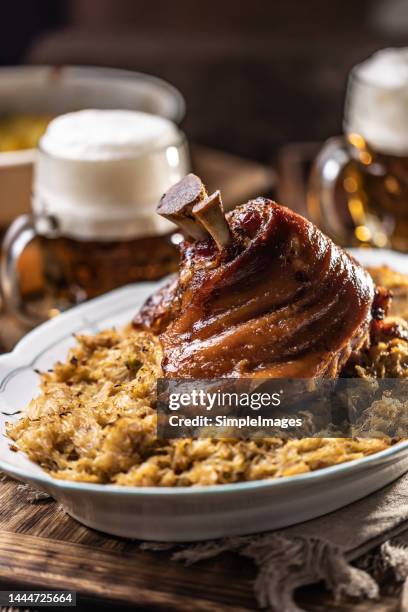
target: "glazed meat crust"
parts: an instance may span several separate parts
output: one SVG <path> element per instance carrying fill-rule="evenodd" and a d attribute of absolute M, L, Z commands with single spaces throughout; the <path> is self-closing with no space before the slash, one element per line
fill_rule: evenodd
<path fill-rule="evenodd" d="M 179 281 L 165 290 L 151 310 L 135 320 L 137 326 L 148 327 L 159 333 L 164 355 L 162 366 L 166 376 L 185 378 L 240 377 L 336 377 L 349 356 L 367 342 L 371 320 L 371 311 L 375 289 L 371 278 L 350 256 L 325 236 L 311 223 L 292 211 L 269 200 L 259 198 L 237 208 L 226 216 L 234 240 L 224 249 L 218 250 L 212 238 L 182 243 Z"/>
<path fill-rule="evenodd" d="M 155 293 L 150 296 L 136 315 L 132 322 L 134 328 L 141 330 L 148 330 L 157 335 L 161 333 L 167 326 L 170 322 L 176 310 L 176 298 L 179 279 L 176 273 L 169 278 L 167 283 Z"/>

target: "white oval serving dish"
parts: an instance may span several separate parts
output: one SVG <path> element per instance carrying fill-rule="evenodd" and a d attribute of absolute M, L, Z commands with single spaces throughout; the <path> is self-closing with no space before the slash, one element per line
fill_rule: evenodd
<path fill-rule="evenodd" d="M 123 288 L 79 306 L 40 326 L 25 336 L 12 353 L 0 357 L 0 455 L 0 470 L 13 477 L 33 485 L 47 492 L 60 502 L 70 515 L 85 525 L 111 534 L 138 539 L 177 542 L 202 540 L 227 536 L 259 532 L 283 527 L 323 515 L 359 499 L 381 488 L 408 470 L 408 442 L 403 442 L 377 454 L 351 462 L 305 474 L 275 480 L 192 488 L 143 488 L 68 482 L 52 478 L 22 454 L 11 451 L 5 433 L 5 422 L 20 418 L 12 413 L 22 409 L 37 392 L 38 378 L 33 369 L 45 370 L 65 356 L 67 349 L 75 342 L 71 334 L 79 332 L 91 333 L 104 328 L 126 324 L 147 296 L 156 288 L 157 284 L 147 283 Z M 408 271 L 408 257 L 387 251 L 353 251 L 354 255 L 364 263 L 371 265 L 387 264 L 401 272 Z"/>

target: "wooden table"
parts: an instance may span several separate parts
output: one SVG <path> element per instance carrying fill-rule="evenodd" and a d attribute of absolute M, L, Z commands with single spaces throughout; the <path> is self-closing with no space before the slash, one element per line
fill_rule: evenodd
<path fill-rule="evenodd" d="M 20 588 L 71 589 L 79 593 L 79 609 L 86 609 L 91 603 L 99 609 L 129 607 L 151 610 L 166 610 L 211 612 L 231 610 L 254 610 L 257 606 L 251 589 L 257 571 L 250 561 L 233 554 L 224 554 L 218 558 L 187 567 L 170 559 L 172 553 L 141 551 L 139 543 L 101 534 L 81 525 L 66 515 L 56 502 L 49 499 L 32 503 L 26 489 L 10 479 L 0 480 L 0 589 Z M 228 202 L 243 201 L 249 197 L 267 192 L 274 186 L 274 175 L 267 168 L 210 150 L 196 149 L 194 155 L 197 170 L 205 179 L 211 189 L 222 187 Z M 390 612 L 397 609 L 398 594 L 387 594 L 395 585 L 388 585 L 380 602 L 357 603 L 347 602 L 337 603 L 321 584 L 299 590 L 298 604 L 310 611 L 354 610 L 358 612 Z M 9 349 L 25 331 L 4 314 L 0 319 L 0 330 L 5 348 Z"/>
<path fill-rule="evenodd" d="M 56 502 L 48 500 L 32 503 L 26 490 L 13 481 L 7 479 L 0 484 L 0 589 L 21 588 L 67 589 L 77 591 L 81 608 L 93 603 L 100 608 L 104 606 L 130 606 L 146 610 L 166 610 L 211 612 L 255 610 L 257 606 L 252 591 L 255 569 L 249 560 L 228 553 L 216 558 L 187 567 L 170 559 L 171 552 L 141 551 L 139 543 L 104 535 L 80 525 L 66 514 Z M 397 610 L 398 595 L 384 595 L 380 601 L 354 604 L 350 601 L 337 603 L 321 584 L 299 590 L 297 598 L 299 605 L 310 611 L 324 611 L 389 612 Z"/>

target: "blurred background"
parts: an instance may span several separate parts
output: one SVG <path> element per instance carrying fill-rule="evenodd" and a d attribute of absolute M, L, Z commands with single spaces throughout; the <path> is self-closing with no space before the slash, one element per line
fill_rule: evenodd
<path fill-rule="evenodd" d="M 188 111 L 183 127 L 191 141 L 210 146 L 261 161 L 273 159 L 281 145 L 293 141 L 320 141 L 340 132 L 346 80 L 350 68 L 380 47 L 408 44 L 408 8 L 404 0 L 316 0 L 300 1 L 229 0 L 194 3 L 188 0 L 169 2 L 165 0 L 7 0 L 2 3 L 2 17 L 0 23 L 0 64 L 59 64 L 96 65 L 125 68 L 155 74 L 173 83 L 185 95 Z"/>
<path fill-rule="evenodd" d="M 382 47 L 408 47 L 408 6 L 405 0 L 309 0 L 303 3 L 298 0 L 208 0 L 204 2 L 152 0 L 3 0 L 0 24 L 0 65 L 95 66 L 126 69 L 157 76 L 177 87 L 186 101 L 186 114 L 181 124 L 190 145 L 193 171 L 202 177 L 210 192 L 221 189 L 226 210 L 257 195 L 270 196 L 310 218 L 338 243 L 346 246 L 389 247 L 408 252 L 408 158 L 382 158 L 384 172 L 374 185 L 369 184 L 371 167 L 378 173 L 377 160 L 367 151 L 357 151 L 362 166 L 342 164 L 329 189 L 322 179 L 325 165 L 314 161 L 325 140 L 341 133 L 347 79 L 351 68 Z M 76 88 L 67 84 L 70 99 L 58 89 L 64 85 L 63 71 L 51 69 L 48 77 L 41 77 L 22 94 L 24 81 L 31 82 L 27 77 L 8 83 L 8 71 L 3 71 L 0 81 L 0 107 L 4 130 L 0 145 L 0 239 L 4 234 L 1 309 L 13 312 L 0 334 L 0 352 L 9 348 L 23 332 L 15 323 L 29 299 L 41 305 L 41 321 L 70 305 L 93 295 L 83 278 L 94 279 L 98 294 L 125 283 L 161 277 L 177 267 L 177 249 L 172 237 L 147 235 L 142 238 L 157 242 L 129 242 L 125 255 L 122 237 L 116 246 L 124 278 L 100 265 L 102 250 L 116 272 L 119 265 L 112 256 L 113 246 L 95 235 L 94 258 L 74 240 L 49 240 L 40 245 L 29 236 L 34 222 L 25 216 L 31 212 L 32 174 L 36 157 L 35 147 L 50 118 L 61 113 L 91 106 L 157 111 L 136 103 L 133 90 L 124 98 L 124 85 L 107 82 L 104 96 L 89 76 Z M 172 119 L 177 122 L 183 115 L 183 102 L 173 89 L 170 96 L 180 106 Z M 50 108 L 54 93 L 65 109 Z M 39 96 L 45 99 L 37 109 L 30 100 Z M 20 239 L 23 232 L 28 235 L 27 250 Z M 88 103 L 84 103 L 79 94 L 86 90 Z M 132 83 L 143 80 L 131 74 Z M 17 241 L 21 252 L 13 255 Z M 59 294 L 69 286 L 69 296 Z M 73 286 L 81 290 L 71 296 Z"/>

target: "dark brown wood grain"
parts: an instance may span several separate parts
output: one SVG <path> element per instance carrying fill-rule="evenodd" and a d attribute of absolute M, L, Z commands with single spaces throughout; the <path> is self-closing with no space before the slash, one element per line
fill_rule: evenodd
<path fill-rule="evenodd" d="M 32 503 L 28 490 L 9 479 L 0 482 L 0 588 L 4 589 L 11 585 L 25 588 L 72 589 L 79 593 L 81 602 L 84 597 L 101 602 L 110 602 L 115 605 L 130 605 L 147 610 L 169 610 L 206 612 L 255 610 L 257 606 L 252 589 L 256 569 L 248 560 L 229 553 L 189 567 L 171 560 L 171 552 L 142 551 L 139 542 L 104 535 L 83 526 L 69 517 L 56 502 L 48 500 Z M 311 612 L 354 610 L 358 612 L 391 612 L 398 609 L 398 595 L 388 596 L 377 602 L 335 602 L 321 584 L 299 591 L 298 603 Z"/>
<path fill-rule="evenodd" d="M 170 562 L 170 552 L 141 551 L 138 542 L 103 535 L 82 526 L 65 514 L 53 500 L 30 503 L 28 493 L 11 480 L 0 482 L 0 579 L 2 583 L 12 581 L 28 587 L 39 586 L 55 589 L 73 589 L 84 595 L 127 604 L 131 603 L 147 609 L 214 611 L 226 609 L 243 610 L 254 609 L 256 605 L 251 586 L 255 571 L 249 562 L 231 555 L 187 568 L 177 562 Z"/>

